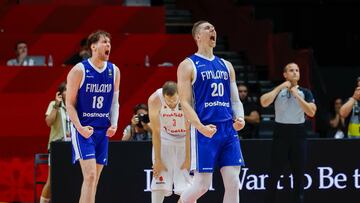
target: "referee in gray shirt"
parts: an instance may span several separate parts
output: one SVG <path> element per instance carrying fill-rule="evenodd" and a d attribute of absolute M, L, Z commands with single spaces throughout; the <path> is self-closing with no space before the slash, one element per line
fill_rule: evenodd
<path fill-rule="evenodd" d="M 304 175 L 306 155 L 306 132 L 304 127 L 305 119 L 305 114 L 310 117 L 314 116 L 316 111 L 316 107 L 314 99 L 311 92 L 307 89 L 298 86 L 298 82 L 300 78 L 300 74 L 298 65 L 294 63 L 288 63 L 283 70 L 283 75 L 286 81 L 276 87 L 271 91 L 261 96 L 260 101 L 262 106 L 266 107 L 274 102 L 275 108 L 275 125 L 271 156 L 271 164 L 268 188 L 268 192 L 266 201 L 270 203 L 275 203 L 276 190 L 277 182 L 285 166 L 289 161 L 294 180 L 294 202 L 299 203 L 304 203 Z"/>

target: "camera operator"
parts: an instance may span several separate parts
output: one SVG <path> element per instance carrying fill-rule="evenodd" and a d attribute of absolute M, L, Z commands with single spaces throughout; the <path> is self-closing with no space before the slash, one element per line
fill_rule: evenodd
<path fill-rule="evenodd" d="M 70 141 L 70 135 L 69 131 L 70 127 L 70 123 L 68 118 L 65 104 L 66 92 L 66 82 L 62 82 L 59 86 L 55 96 L 55 100 L 52 100 L 49 104 L 47 110 L 45 114 L 45 121 L 48 127 L 50 127 L 50 131 L 48 145 L 47 145 L 49 153 L 49 159 L 48 166 L 49 164 L 48 170 L 49 172 L 46 183 L 43 188 L 40 199 L 40 203 L 46 203 L 51 202 L 51 187 L 50 176 L 51 166 L 50 159 L 51 161 L 50 154 L 51 156 L 50 149 L 50 143 L 53 142 L 66 140 L 64 141 Z"/>
<path fill-rule="evenodd" d="M 149 125 L 148 108 L 146 104 L 137 104 L 134 108 L 134 114 L 131 120 L 131 124 L 127 126 L 124 130 L 122 140 L 125 141 L 151 141 L 151 129 Z"/>
<path fill-rule="evenodd" d="M 358 77 L 357 80 L 357 87 L 356 87 L 352 97 L 350 97 L 348 101 L 340 108 L 340 115 L 344 118 L 348 117 L 351 114 L 348 127 L 348 137 L 351 138 L 360 138 L 360 101 L 360 77 Z"/>

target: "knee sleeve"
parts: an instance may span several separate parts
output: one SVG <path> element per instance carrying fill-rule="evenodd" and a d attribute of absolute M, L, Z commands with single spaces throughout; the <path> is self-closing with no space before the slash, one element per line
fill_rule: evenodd
<path fill-rule="evenodd" d="M 240 188 L 239 176 L 240 172 L 240 167 L 234 166 L 227 166 L 222 168 L 221 167 L 221 172 L 224 184 L 225 190 L 239 190 Z"/>
<path fill-rule="evenodd" d="M 221 169 L 221 172 L 224 184 L 225 191 L 223 203 L 228 203 L 239 202 L 240 197 L 239 196 L 240 183 L 239 181 L 240 167 L 236 166 L 226 166 Z"/>
<path fill-rule="evenodd" d="M 166 192 L 161 190 L 155 190 L 157 191 L 152 191 L 151 196 L 151 202 L 154 203 L 163 203 L 165 196 Z"/>
<path fill-rule="evenodd" d="M 212 179 L 212 173 L 200 173 L 196 172 L 194 176 L 193 185 L 188 188 L 182 193 L 181 198 L 182 202 L 185 203 L 193 203 L 204 194 L 205 194 L 211 185 Z"/>

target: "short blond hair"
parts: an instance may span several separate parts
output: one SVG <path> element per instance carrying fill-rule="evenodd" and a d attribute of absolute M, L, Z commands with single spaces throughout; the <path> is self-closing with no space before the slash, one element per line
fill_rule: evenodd
<path fill-rule="evenodd" d="M 196 37 L 194 36 L 198 33 L 199 29 L 199 26 L 204 23 L 208 23 L 208 21 L 201 20 L 196 22 L 193 24 L 192 31 L 192 35 L 194 39 Z"/>

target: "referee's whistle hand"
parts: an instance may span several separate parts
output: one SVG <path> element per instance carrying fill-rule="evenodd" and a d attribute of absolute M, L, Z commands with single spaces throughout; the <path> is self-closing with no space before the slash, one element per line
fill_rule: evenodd
<path fill-rule="evenodd" d="M 286 81 L 281 84 L 282 88 L 287 88 L 288 90 L 291 86 L 291 82 L 290 81 Z"/>

